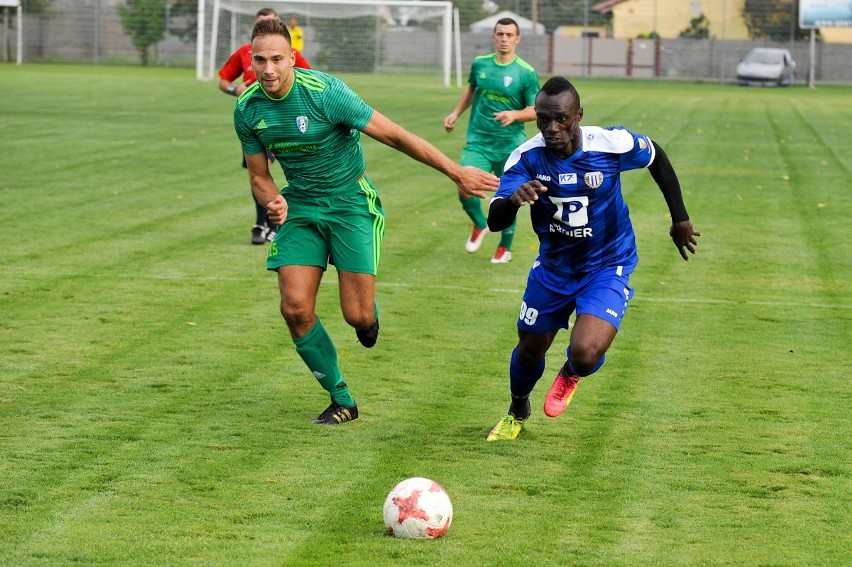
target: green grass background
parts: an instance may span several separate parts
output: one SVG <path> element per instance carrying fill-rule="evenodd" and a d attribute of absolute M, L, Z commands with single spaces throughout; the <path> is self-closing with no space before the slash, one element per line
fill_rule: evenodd
<path fill-rule="evenodd" d="M 551 348 L 546 374 L 532 396 L 534 412 L 523 435 L 513 443 L 484 443 L 485 435 L 508 407 L 508 358 L 516 340 L 515 319 L 536 243 L 524 212 L 519 221 L 513 263 L 491 266 L 494 235 L 475 256 L 462 252 L 469 227 L 447 178 L 367 138 L 368 173 L 380 191 L 388 221 L 377 290 L 383 329 L 376 349 L 362 349 L 340 315 L 333 271 L 321 287 L 318 311 L 338 347 L 342 367 L 363 417 L 340 428 L 310 425 L 328 400 L 297 356 L 278 312 L 276 280 L 264 270 L 265 248 L 248 245 L 254 211 L 230 118 L 234 100 L 182 70 L 48 66 L 0 67 L 0 564 L 19 565 L 837 565 L 852 565 L 852 427 L 849 379 L 852 335 L 852 184 L 852 108 L 849 87 L 750 89 L 693 83 L 578 81 L 587 125 L 624 124 L 661 142 L 677 169 L 694 224 L 703 234 L 698 255 L 685 264 L 669 241 L 666 204 L 646 170 L 623 175 L 624 190 L 637 231 L 641 263 L 631 282 L 637 294 L 603 370 L 581 384 L 569 410 L 557 420 L 544 417 L 540 403 L 564 357 L 567 332 Z M 347 81 L 379 110 L 458 159 L 465 133 L 444 134 L 441 124 L 461 92 L 430 79 L 347 76 Z M 380 508 L 390 487 L 409 476 L 429 476 L 447 487 L 456 510 L 453 526 L 444 540 L 412 543 L 385 536 Z"/>

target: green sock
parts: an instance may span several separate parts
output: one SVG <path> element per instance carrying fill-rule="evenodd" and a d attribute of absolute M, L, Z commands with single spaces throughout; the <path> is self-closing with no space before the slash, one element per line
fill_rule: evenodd
<path fill-rule="evenodd" d="M 316 323 L 304 336 L 293 340 L 297 352 L 324 389 L 329 392 L 333 401 L 339 404 L 349 406 L 355 405 L 337 364 L 337 351 L 330 337 L 318 319 Z"/>
<path fill-rule="evenodd" d="M 463 209 L 472 221 L 476 228 L 481 229 L 485 228 L 487 225 L 487 220 L 482 210 L 479 197 L 473 197 L 466 199 L 462 199 L 460 196 L 460 199 Z"/>
<path fill-rule="evenodd" d="M 511 251 L 512 245 L 514 239 L 515 231 L 515 226 L 517 221 L 517 217 L 511 226 L 501 232 L 501 239 L 499 245 L 506 248 L 507 250 Z"/>

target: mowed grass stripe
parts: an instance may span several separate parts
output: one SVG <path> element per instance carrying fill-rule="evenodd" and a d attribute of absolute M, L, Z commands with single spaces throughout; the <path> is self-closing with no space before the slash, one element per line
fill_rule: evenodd
<path fill-rule="evenodd" d="M 834 196 L 837 187 L 849 186 L 848 166 L 836 158 L 836 147 L 825 143 L 819 129 L 812 123 L 809 115 L 801 113 L 799 107 L 789 104 L 790 113 L 773 118 L 773 127 L 777 130 L 789 128 L 798 133 L 781 146 L 781 151 L 789 172 L 789 176 L 799 182 L 789 184 L 793 192 L 793 200 L 789 205 L 801 220 L 800 226 L 787 227 L 795 237 L 806 240 L 809 246 L 807 257 L 813 260 L 813 268 L 802 270 L 820 277 L 819 293 L 824 301 L 834 301 L 837 296 L 838 283 L 848 277 L 848 263 L 852 250 L 852 245 L 845 236 L 847 231 L 842 220 L 852 209 L 852 195 L 849 191 L 841 192 L 839 201 Z M 829 249 L 823 245 L 828 240 L 835 240 L 836 246 Z"/>
<path fill-rule="evenodd" d="M 564 354 L 569 332 L 560 333 L 532 401 L 535 414 L 517 443 L 487 444 L 482 439 L 508 405 L 508 358 L 517 339 L 514 321 L 536 242 L 524 210 L 519 218 L 513 263 L 496 267 L 487 262 L 499 237 L 492 235 L 476 256 L 461 252 L 468 229 L 451 181 L 365 138 L 369 175 L 378 188 L 389 221 L 378 285 L 383 332 L 376 349 L 362 349 L 340 315 L 333 269 L 327 274 L 317 308 L 334 341 L 363 417 L 344 428 L 322 429 L 309 424 L 328 401 L 295 353 L 278 313 L 275 277 L 264 270 L 264 249 L 248 245 L 251 203 L 230 124 L 232 100 L 184 71 L 59 68 L 10 68 L 0 79 L 39 81 L 45 72 L 78 75 L 68 89 L 81 94 L 73 149 L 51 153 L 37 172 L 9 166 L 28 157 L 3 144 L 0 205 L 9 218 L 0 234 L 0 558 L 9 563 L 182 564 L 327 564 L 344 557 L 348 564 L 499 565 L 519 555 L 535 565 L 678 563 L 846 563 L 850 474 L 848 356 L 850 292 L 842 254 L 827 277 L 820 259 L 842 249 L 849 198 L 842 183 L 848 145 L 836 124 L 845 90 L 743 89 L 686 83 L 591 81 L 580 85 L 589 124 L 625 124 L 662 142 L 678 171 L 696 227 L 705 232 L 698 257 L 685 265 L 669 243 L 664 201 L 646 171 L 624 176 L 642 260 L 631 281 L 638 295 L 601 373 L 583 382 L 568 412 L 554 420 L 543 417 L 540 405 Z M 379 507 L 392 484 L 414 474 L 436 478 L 450 491 L 457 515 L 447 540 L 414 546 L 384 536 Z M 370 77 L 353 76 L 350 82 L 383 111 L 458 158 L 464 133 L 444 134 L 441 122 L 460 94 L 413 78 L 418 104 Z M 814 213 L 793 209 L 808 194 L 794 156 L 818 156 L 825 141 L 838 146 L 819 172 L 818 197 L 828 205 Z M 64 224 L 48 234 L 56 243 L 27 238 L 25 230 L 39 202 Z M 3 128 L 21 128 L 24 107 L 2 113 Z M 769 229 L 786 225 L 806 232 L 793 243 Z M 40 100 L 36 91 L 21 104 L 59 109 L 63 100 Z M 75 167 L 101 152 L 114 168 Z M 50 199 L 55 171 L 73 171 L 61 179 L 64 195 Z M 771 127 L 787 120 L 804 135 L 775 134 Z M 789 187 L 774 188 L 767 182 L 789 168 Z M 99 126 L 117 138 L 113 148 L 96 141 Z M 786 102 L 804 112 L 820 138 L 812 135 Z"/>

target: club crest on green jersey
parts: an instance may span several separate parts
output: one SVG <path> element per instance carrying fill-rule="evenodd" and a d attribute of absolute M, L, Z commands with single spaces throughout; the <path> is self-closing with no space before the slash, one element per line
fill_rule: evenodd
<path fill-rule="evenodd" d="M 503 83 L 504 87 L 508 87 L 512 84 L 513 80 L 514 79 L 510 76 L 504 76 L 503 79 Z"/>
<path fill-rule="evenodd" d="M 298 128 L 301 133 L 305 133 L 307 129 L 308 125 L 308 118 L 305 116 L 297 116 L 296 119 L 296 123 Z"/>

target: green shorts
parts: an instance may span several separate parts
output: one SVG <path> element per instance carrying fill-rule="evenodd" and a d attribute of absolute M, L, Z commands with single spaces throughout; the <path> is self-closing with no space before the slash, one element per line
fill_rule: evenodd
<path fill-rule="evenodd" d="M 353 184 L 352 190 L 328 196 L 307 196 L 294 193 L 284 193 L 288 206 L 287 218 L 278 230 L 269 250 L 267 258 L 267 270 L 275 270 L 284 265 L 317 266 L 326 270 L 329 262 L 342 271 L 376 275 L 380 256 L 380 248 L 384 232 L 384 214 L 376 189 L 365 176 Z"/>
<path fill-rule="evenodd" d="M 463 166 L 473 166 L 484 171 L 493 173 L 499 177 L 504 173 L 503 169 L 506 161 L 511 153 L 514 149 L 514 147 L 505 152 L 491 150 L 476 146 L 469 145 L 463 148 L 460 164 Z"/>

